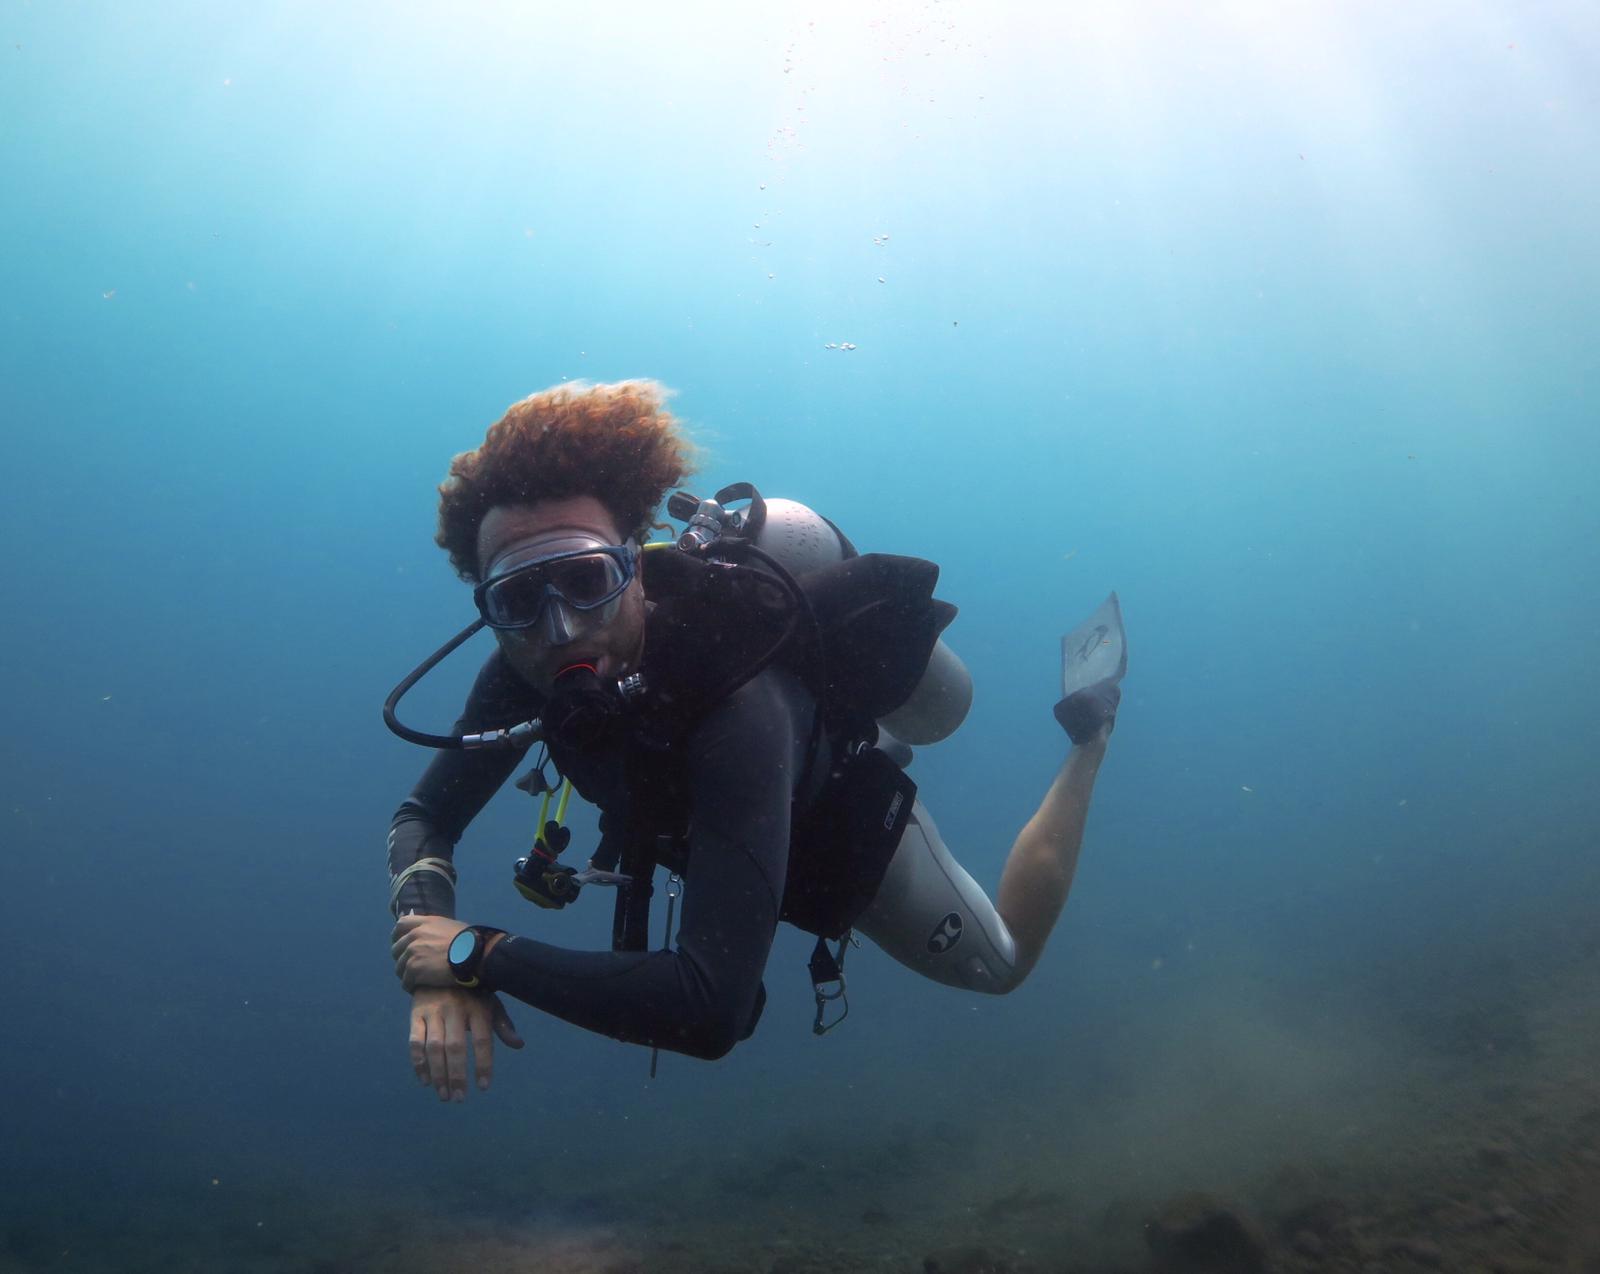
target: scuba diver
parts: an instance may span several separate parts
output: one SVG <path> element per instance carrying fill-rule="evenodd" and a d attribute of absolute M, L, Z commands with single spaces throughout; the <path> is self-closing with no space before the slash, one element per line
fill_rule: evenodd
<path fill-rule="evenodd" d="M 993 902 L 950 854 L 905 769 L 911 746 L 939 741 L 960 725 L 972 698 L 967 670 L 940 637 L 956 608 L 932 596 L 939 568 L 921 559 L 859 552 L 833 524 L 804 506 L 737 485 L 704 500 L 678 490 L 667 511 L 688 525 L 675 542 L 645 544 L 663 499 L 690 471 L 690 448 L 653 381 L 562 385 L 514 404 L 475 450 L 455 456 L 440 493 L 437 541 L 473 594 L 479 617 L 399 684 L 384 709 L 391 730 L 439 752 L 395 815 L 388 836 L 395 971 L 412 998 L 409 1050 L 416 1076 L 443 1100 L 465 1100 L 470 1053 L 480 1090 L 491 1084 L 494 1039 L 523 1047 L 498 993 L 614 1039 L 714 1060 L 751 1035 L 765 1005 L 763 973 L 780 920 L 818 936 L 810 966 L 820 1035 L 846 1010 L 843 956 L 858 932 L 917 973 L 956 988 L 1003 995 L 1020 986 L 1039 959 L 1073 881 L 1095 778 L 1114 726 L 1127 654 L 1116 594 L 1063 642 L 1063 692 L 1054 713 L 1073 744 L 1042 802 L 1010 848 Z M 565 907 L 585 889 L 615 889 L 611 951 L 575 951 L 455 918 L 454 846 L 487 800 L 532 756 L 517 786 L 543 801 L 532 849 L 513 868 L 517 891 L 543 907 Z M 485 625 L 497 638 L 451 734 L 433 735 L 400 723 L 395 705 L 422 676 Z M 600 810 L 600 844 L 581 869 L 559 860 L 571 837 L 563 818 L 573 789 Z M 666 942 L 651 944 L 649 909 L 658 870 L 666 870 Z"/>

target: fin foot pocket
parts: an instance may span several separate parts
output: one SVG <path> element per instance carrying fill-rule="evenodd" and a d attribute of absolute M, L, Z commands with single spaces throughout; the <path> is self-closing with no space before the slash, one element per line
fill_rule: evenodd
<path fill-rule="evenodd" d="M 1107 681 L 1079 690 L 1059 700 L 1053 710 L 1056 719 L 1074 744 L 1080 745 L 1096 737 L 1105 726 L 1113 721 L 1120 701 L 1120 687 L 1112 681 Z"/>

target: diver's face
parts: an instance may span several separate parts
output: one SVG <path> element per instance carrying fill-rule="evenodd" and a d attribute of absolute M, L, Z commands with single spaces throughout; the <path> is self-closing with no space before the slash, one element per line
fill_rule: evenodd
<path fill-rule="evenodd" d="M 555 602 L 546 602 L 555 612 L 528 628 L 494 630 L 504 656 L 517 674 L 542 693 L 550 693 L 557 673 L 575 663 L 593 664 L 602 680 L 615 681 L 636 669 L 643 646 L 645 606 L 640 576 L 636 573 L 619 598 L 596 611 L 575 612 Z M 622 543 L 622 533 L 603 504 L 591 495 L 528 504 L 494 506 L 484 518 L 476 541 L 480 580 L 548 555 L 584 548 L 596 543 L 614 545 Z"/>

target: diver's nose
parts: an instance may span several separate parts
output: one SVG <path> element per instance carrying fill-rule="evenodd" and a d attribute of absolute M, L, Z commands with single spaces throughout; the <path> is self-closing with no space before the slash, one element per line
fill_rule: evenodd
<path fill-rule="evenodd" d="M 542 618 L 543 639 L 546 645 L 553 647 L 563 646 L 573 641 L 576 635 L 574 617 L 567 603 L 552 593 L 546 597 Z"/>

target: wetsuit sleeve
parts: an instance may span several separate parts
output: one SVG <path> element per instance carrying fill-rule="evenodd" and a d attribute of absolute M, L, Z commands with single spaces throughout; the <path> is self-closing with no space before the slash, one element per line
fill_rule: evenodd
<path fill-rule="evenodd" d="M 706 1059 L 717 1059 L 752 1031 L 761 999 L 761 978 L 778 921 L 788 857 L 792 793 L 800 779 L 811 726 L 812 700 L 788 674 L 769 669 L 722 703 L 685 742 L 692 804 L 681 926 L 675 949 L 646 952 L 580 952 L 558 948 L 520 936 L 497 943 L 479 971 L 484 983 L 574 1024 L 628 1042 L 654 1046 Z"/>
<path fill-rule="evenodd" d="M 524 753 L 513 749 L 488 749 L 439 751 L 412 792 L 395 813 L 387 836 L 390 880 L 424 857 L 452 863 L 454 848 L 466 827 L 520 763 Z M 482 666 L 454 732 L 458 735 L 502 726 L 530 717 L 538 707 L 528 687 L 512 672 L 496 650 Z M 420 870 L 408 876 L 390 908 L 396 916 L 407 912 L 454 917 L 455 894 L 452 869 L 449 877 L 436 870 Z"/>

